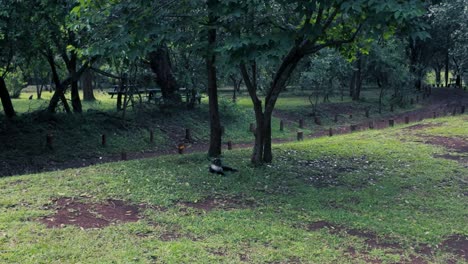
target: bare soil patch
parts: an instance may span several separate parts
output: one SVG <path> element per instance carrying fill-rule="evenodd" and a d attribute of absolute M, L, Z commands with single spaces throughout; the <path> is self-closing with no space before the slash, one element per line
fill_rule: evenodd
<path fill-rule="evenodd" d="M 402 129 L 405 130 L 413 130 L 411 131 L 418 130 L 422 130 L 427 128 L 438 127 L 442 126 L 442 124 L 440 123 L 436 124 L 420 124 L 409 126 Z"/>
<path fill-rule="evenodd" d="M 451 149 L 457 152 L 462 153 L 468 153 L 468 141 L 461 138 L 452 137 L 432 136 L 430 137 L 425 137 L 426 141 L 424 141 L 428 144 L 436 145 L 445 147 L 446 148 Z M 423 138 L 424 136 L 419 135 Z"/>
<path fill-rule="evenodd" d="M 54 207 L 57 211 L 54 215 L 48 216 L 39 220 L 49 228 L 60 228 L 71 225 L 77 226 L 84 229 L 95 228 L 103 228 L 112 224 L 131 222 L 136 222 L 140 219 L 139 212 L 141 207 L 126 204 L 125 202 L 118 200 L 109 200 L 105 203 L 86 203 L 70 198 L 61 198 L 57 200 L 56 199 Z"/>
<path fill-rule="evenodd" d="M 179 204 L 185 207 L 187 207 L 205 211 L 208 212 L 217 209 L 227 210 L 238 209 L 248 208 L 252 207 L 256 204 L 251 201 L 246 201 L 239 198 L 210 197 L 202 201 L 196 202 L 180 202 Z"/>
<path fill-rule="evenodd" d="M 437 158 L 441 158 L 451 160 L 453 160 L 463 164 L 468 164 L 468 156 L 461 156 L 448 154 L 445 154 L 441 155 L 436 155 L 433 157 Z"/>
<path fill-rule="evenodd" d="M 442 248 L 448 251 L 453 253 L 458 256 L 462 257 L 466 261 L 468 261 L 468 237 L 459 235 L 452 235 L 446 240 L 442 243 Z"/>
<path fill-rule="evenodd" d="M 327 229 L 332 234 L 346 234 L 358 237 L 363 239 L 368 249 L 382 249 L 394 254 L 400 254 L 403 258 L 403 247 L 401 244 L 394 242 L 390 242 L 384 237 L 380 237 L 376 234 L 370 231 L 354 229 L 349 229 L 343 226 L 333 224 L 326 221 L 317 221 L 307 225 L 307 230 L 311 231 L 315 231 L 323 229 Z M 452 235 L 440 244 L 437 248 L 452 253 L 458 257 L 468 261 L 468 237 L 460 235 Z M 346 252 L 354 257 L 358 257 L 363 258 L 364 261 L 368 263 L 381 263 L 381 260 L 370 257 L 368 251 L 359 252 L 359 254 L 355 248 L 350 247 Z M 419 248 L 417 252 L 422 255 L 429 258 L 434 254 L 433 249 L 426 245 L 421 244 L 416 247 Z M 410 263 L 417 264 L 428 263 L 420 256 L 411 256 L 410 259 L 406 259 L 405 263 Z"/>
<path fill-rule="evenodd" d="M 174 231 L 170 231 L 172 232 L 168 232 L 164 233 L 159 237 L 161 241 L 167 242 L 177 240 L 183 237 L 185 237 L 184 236 Z"/>
<path fill-rule="evenodd" d="M 325 228 L 329 230 L 329 232 L 333 234 L 344 233 L 364 239 L 368 247 L 372 249 L 380 248 L 381 249 L 389 248 L 398 249 L 403 249 L 398 243 L 387 242 L 385 238 L 379 238 L 379 236 L 373 232 L 355 229 L 348 229 L 342 226 L 333 224 L 325 221 L 319 221 L 310 224 L 306 227 L 310 231 L 314 231 L 319 230 Z"/>

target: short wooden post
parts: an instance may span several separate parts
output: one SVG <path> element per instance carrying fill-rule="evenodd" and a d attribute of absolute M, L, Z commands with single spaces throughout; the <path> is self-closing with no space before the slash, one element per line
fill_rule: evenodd
<path fill-rule="evenodd" d="M 350 128 L 351 132 L 355 132 L 357 129 L 357 125 L 351 125 Z"/>
<path fill-rule="evenodd" d="M 280 131 L 283 132 L 284 130 L 284 122 L 282 119 L 280 122 Z"/>
<path fill-rule="evenodd" d="M 395 122 L 393 121 L 395 120 L 391 119 L 387 122 L 389 122 L 389 126 L 392 127 L 394 127 Z"/>
<path fill-rule="evenodd" d="M 462 106 L 461 109 L 461 114 L 464 114 L 465 112 L 465 106 Z"/>
<path fill-rule="evenodd" d="M 149 132 L 149 139 L 150 143 L 154 143 L 154 132 L 155 131 L 151 130 Z"/>
<path fill-rule="evenodd" d="M 320 125 L 318 126 L 322 125 L 320 118 L 321 117 L 315 116 L 314 120 L 315 124 Z"/>
<path fill-rule="evenodd" d="M 333 129 L 331 128 L 329 128 L 329 136 L 332 137 L 333 135 Z"/>
<path fill-rule="evenodd" d="M 102 134 L 101 137 L 101 144 L 104 148 L 107 144 L 106 135 L 104 134 Z"/>
<path fill-rule="evenodd" d="M 122 161 L 126 161 L 128 158 L 127 157 L 127 153 L 125 152 L 121 152 L 121 159 Z"/>
<path fill-rule="evenodd" d="M 297 140 L 299 141 L 303 141 L 304 137 L 303 136 L 303 132 L 302 131 L 298 131 L 297 134 Z"/>
<path fill-rule="evenodd" d="M 435 112 L 433 112 L 433 118 L 435 119 L 437 117 L 437 113 Z"/>
<path fill-rule="evenodd" d="M 185 140 L 190 141 L 191 141 L 192 137 L 191 138 L 191 133 L 190 129 L 186 128 L 188 129 L 185 129 Z"/>
<path fill-rule="evenodd" d="M 184 154 L 185 148 L 185 144 L 183 143 L 179 143 L 177 147 L 179 155 L 180 154 Z"/>
<path fill-rule="evenodd" d="M 227 142 L 228 150 L 232 150 L 232 141 L 229 141 Z"/>
<path fill-rule="evenodd" d="M 305 120 L 301 119 L 299 121 L 299 128 L 303 129 L 304 127 L 304 121 Z"/>
<path fill-rule="evenodd" d="M 408 116 L 406 117 L 405 118 L 405 124 L 409 124 L 410 120 Z"/>
<path fill-rule="evenodd" d="M 51 134 L 47 134 L 46 137 L 46 147 L 50 149 L 53 149 L 53 135 Z"/>
<path fill-rule="evenodd" d="M 249 130 L 250 132 L 254 133 L 256 129 L 255 128 L 255 124 L 254 123 L 250 123 Z"/>
<path fill-rule="evenodd" d="M 369 129 L 374 129 L 374 122 L 369 122 Z"/>

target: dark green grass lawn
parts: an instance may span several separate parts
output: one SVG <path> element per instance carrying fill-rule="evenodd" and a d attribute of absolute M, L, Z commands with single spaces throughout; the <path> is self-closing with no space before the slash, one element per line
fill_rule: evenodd
<path fill-rule="evenodd" d="M 463 258 L 442 247 L 443 242 L 453 235 L 468 236 L 468 171 L 467 166 L 455 161 L 437 158 L 433 155 L 448 153 L 447 149 L 421 143 L 421 137 L 448 136 L 467 141 L 468 124 L 466 117 L 444 118 L 426 122 L 443 124 L 443 130 L 433 126 L 418 130 L 409 130 L 399 126 L 392 129 L 356 133 L 348 135 L 274 146 L 275 159 L 273 164 L 258 168 L 251 167 L 249 163 L 250 150 L 238 150 L 226 153 L 223 161 L 241 171 L 224 177 L 207 174 L 208 161 L 204 153 L 107 164 L 86 168 L 4 178 L 0 178 L 0 263 L 269 263 L 364 263 L 378 260 L 384 263 L 409 263 L 416 259 L 432 263 L 447 263 L 451 260 L 463 263 Z M 84 203 L 97 203 L 112 199 L 124 200 L 130 204 L 147 204 L 138 222 L 114 224 L 100 229 L 82 229 L 73 225 L 50 229 L 37 220 L 54 214 L 53 201 L 62 197 L 72 197 Z M 191 207 L 187 202 L 200 203 L 213 198 L 227 202 L 211 210 L 202 210 Z M 380 246 L 374 247 L 365 242 L 366 236 L 362 234 L 374 234 Z M 310 225 L 319 221 L 328 222 L 330 229 L 310 229 Z M 433 255 L 423 254 L 420 250 L 430 248 Z M 359 230 L 360 234 L 347 234 L 348 230 Z M 397 247 L 384 246 L 397 243 Z"/>

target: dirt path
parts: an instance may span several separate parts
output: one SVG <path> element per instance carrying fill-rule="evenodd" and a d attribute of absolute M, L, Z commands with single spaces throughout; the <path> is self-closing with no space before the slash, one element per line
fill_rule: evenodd
<path fill-rule="evenodd" d="M 435 111 L 437 116 L 441 116 L 452 113 L 455 108 L 458 114 L 463 106 L 468 106 L 468 93 L 462 90 L 448 89 L 442 88 L 440 89 L 434 89 L 431 97 L 425 101 L 424 106 L 420 109 L 408 112 L 389 116 L 384 119 L 376 119 L 370 118 L 364 122 L 355 125 L 356 131 L 369 129 L 369 122 L 374 122 L 374 129 L 383 129 L 389 127 L 388 120 L 393 119 L 397 125 L 405 122 L 405 118 L 409 116 L 410 122 L 414 122 L 433 117 Z M 51 171 L 72 168 L 78 168 L 85 167 L 97 164 L 116 162 L 124 160 L 133 160 L 150 158 L 168 155 L 180 155 L 174 141 L 174 148 L 165 150 L 153 151 L 131 152 L 93 158 L 72 160 L 61 163 L 50 162 L 40 168 L 27 168 L 28 173 Z M 205 143 L 198 143 L 196 144 L 187 144 L 184 154 L 206 152 L 208 149 L 209 145 Z M 347 134 L 351 132 L 351 125 L 338 126 L 333 128 L 333 135 Z M 329 132 L 328 128 L 324 129 L 309 135 L 305 135 L 306 139 L 328 136 Z M 249 142 L 233 143 L 233 149 L 238 149 L 253 148 L 253 143 Z M 273 139 L 273 143 L 277 144 L 296 141 L 295 137 L 290 139 Z M 288 119 L 285 124 L 291 124 L 297 121 Z M 223 144 L 223 149 L 227 150 L 227 144 Z M 286 114 L 281 118 L 287 118 Z M 0 177 L 2 177 L 1 172 L 0 170 Z"/>

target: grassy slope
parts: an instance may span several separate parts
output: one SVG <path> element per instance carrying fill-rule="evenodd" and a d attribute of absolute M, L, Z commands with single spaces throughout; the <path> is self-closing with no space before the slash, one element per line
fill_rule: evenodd
<path fill-rule="evenodd" d="M 52 166 L 49 161 L 60 163 L 68 160 L 76 161 L 82 158 L 92 158 L 117 154 L 123 151 L 127 152 L 154 151 L 172 149 L 184 138 L 184 128 L 191 128 L 193 136 L 197 141 L 207 143 L 209 138 L 208 108 L 205 99 L 202 106 L 193 111 L 181 110 L 175 111 L 170 115 L 164 114 L 155 107 L 148 107 L 143 111 L 128 111 L 126 121 L 122 121 L 121 114 L 114 111 L 116 99 L 111 99 L 109 95 L 104 92 L 96 92 L 97 102 L 83 102 L 84 114 L 71 116 L 64 114 L 59 114 L 51 116 L 31 112 L 45 108 L 52 93 L 44 92 L 42 100 L 28 100 L 29 96 L 36 94 L 24 92 L 19 99 L 14 99 L 13 102 L 20 117 L 11 122 L 7 122 L 0 117 L 0 140 L 7 143 L 0 145 L 0 165 L 4 167 L 0 171 L 0 175 L 7 175 L 24 173 L 23 166 L 35 169 Z M 307 116 L 311 109 L 307 96 L 290 96 L 286 94 L 277 102 L 277 108 L 287 114 L 292 123 L 287 123 L 284 133 L 279 131 L 280 118 L 272 118 L 273 137 L 279 139 L 294 138 L 296 131 L 301 130 L 307 135 L 326 127 L 346 124 L 350 122 L 359 122 L 365 119 L 364 112 L 360 110 L 354 113 L 353 119 L 341 118 L 337 125 L 333 120 L 333 115 L 322 118 L 323 126 L 313 125 L 313 117 Z M 245 95 L 240 97 L 236 106 L 227 99 L 221 99 L 220 110 L 226 133 L 222 141 L 238 143 L 253 142 L 253 134 L 248 131 L 249 123 L 254 123 L 254 116 L 250 99 Z M 49 133 L 54 135 L 54 151 L 50 151 L 45 148 L 45 135 Z M 345 108 L 362 109 L 362 105 L 346 101 Z M 101 134 L 106 134 L 108 143 L 106 149 L 100 146 Z M 375 95 L 372 91 L 365 91 L 362 96 L 373 102 Z M 297 120 L 302 118 L 306 120 L 306 129 L 297 128 Z M 155 134 L 155 144 L 149 144 L 149 130 L 153 130 Z M 332 102 L 344 105 L 336 98 L 332 98 Z M 397 108 L 396 112 L 409 110 Z M 374 103 L 362 103 L 367 106 Z M 372 118 L 377 118 L 373 112 Z"/>
<path fill-rule="evenodd" d="M 24 93 L 21 98 L 13 100 L 17 111 L 24 114 L 10 122 L 0 119 L 0 140 L 6 143 L 0 145 L 0 165 L 12 168 L 1 170 L 17 174 L 22 166 L 43 167 L 49 166 L 48 161 L 60 162 L 115 154 L 122 152 L 155 151 L 169 149 L 175 149 L 175 145 L 184 139 L 185 128 L 190 128 L 193 138 L 198 142 L 209 142 L 209 130 L 208 107 L 206 102 L 192 112 L 184 109 L 176 110 L 169 114 L 164 114 L 154 106 L 138 111 L 128 111 L 126 120 L 122 120 L 121 115 L 113 110 L 115 99 L 110 99 L 107 94 L 97 94 L 98 101 L 91 103 L 84 102 L 84 113 L 80 115 L 67 115 L 63 113 L 52 115 L 36 112 L 27 114 L 23 113 L 43 108 L 47 103 L 48 93 L 44 94 L 45 100 L 27 100 L 29 94 Z M 252 109 L 239 107 L 226 100 L 221 100 L 220 109 L 226 133 L 223 141 L 232 141 L 236 143 L 252 142 L 254 138 L 249 129 L 249 123 L 254 123 L 254 117 Z M 294 137 L 295 130 L 287 128 L 282 133 L 276 129 L 272 135 L 276 138 L 289 138 Z M 54 135 L 54 151 L 48 150 L 45 146 L 45 138 L 48 133 Z M 100 144 L 102 133 L 107 135 L 107 147 L 103 148 Z M 149 130 L 154 130 L 155 144 L 149 144 Z M 274 118 L 273 123 L 275 127 L 279 127 L 279 120 Z"/>
<path fill-rule="evenodd" d="M 239 173 L 224 178 L 207 174 L 207 160 L 203 154 L 176 156 L 101 165 L 87 168 L 0 179 L 0 262 L 5 263 L 175 263 L 240 262 L 241 256 L 251 262 L 283 261 L 300 260 L 307 263 L 355 263 L 364 259 L 365 245 L 359 237 L 331 234 L 323 230 L 311 232 L 304 229 L 308 223 L 323 220 L 353 228 L 375 231 L 385 240 L 397 241 L 404 245 L 406 257 L 414 254 L 418 244 L 425 243 L 435 246 L 452 234 L 468 235 L 466 184 L 468 169 L 453 161 L 433 158 L 434 153 L 444 153 L 445 149 L 414 142 L 415 136 L 406 134 L 399 128 L 382 131 L 373 131 L 275 146 L 275 161 L 273 165 L 255 169 L 249 166 L 249 149 L 225 153 L 225 162 L 239 169 Z M 167 207 L 167 211 L 145 210 L 145 219 L 137 223 L 122 224 L 98 230 L 81 230 L 75 227 L 60 229 L 47 229 L 35 219 L 54 213 L 42 207 L 56 197 L 75 197 L 91 201 L 99 201 L 111 198 L 123 199 L 133 203 L 148 203 Z M 226 211 L 216 210 L 204 213 L 196 210 L 181 211 L 177 201 L 199 201 L 210 196 L 236 197 L 256 203 L 256 207 Z M 444 122 L 445 131 L 454 131 L 453 136 L 466 137 L 467 126 L 466 117 L 440 119 L 432 122 Z M 386 262 L 404 262 L 403 258 L 387 249 L 372 249 L 369 254 Z M 161 241 L 160 235 L 174 230 L 182 236 L 172 241 Z M 446 263 L 450 254 L 437 250 L 432 262 Z M 346 253 L 348 247 L 357 248 L 358 258 Z M 428 127 L 423 133 L 437 135 L 439 130 Z"/>

